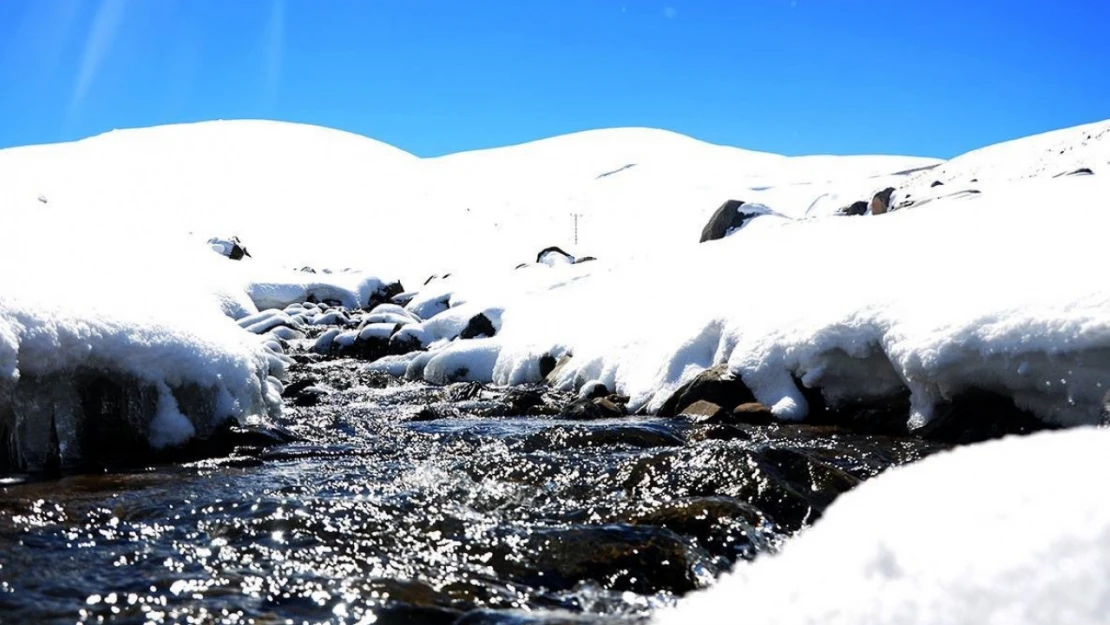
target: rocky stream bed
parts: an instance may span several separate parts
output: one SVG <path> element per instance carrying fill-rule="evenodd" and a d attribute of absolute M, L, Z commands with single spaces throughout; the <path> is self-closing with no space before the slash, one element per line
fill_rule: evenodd
<path fill-rule="evenodd" d="M 854 434 L 828 426 L 746 424 L 717 419 L 628 416 L 584 421 L 564 410 L 576 398 L 542 386 L 499 389 L 466 382 L 437 388 L 366 370 L 364 361 L 302 355 L 292 369 L 282 424 L 269 432 L 238 430 L 203 449 L 205 458 L 60 475 L 10 475 L 0 488 L 0 611 L 10 622 L 197 622 L 215 618 L 230 622 L 486 623 L 638 622 L 688 591 L 706 586 L 734 563 L 772 550 L 815 519 L 839 494 L 891 466 L 912 461 L 945 447 L 919 438 Z"/>

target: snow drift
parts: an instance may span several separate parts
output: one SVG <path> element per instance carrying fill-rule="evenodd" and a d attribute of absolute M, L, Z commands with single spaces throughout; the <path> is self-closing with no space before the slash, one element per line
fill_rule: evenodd
<path fill-rule="evenodd" d="M 1100 495 L 1110 464 L 1110 431 L 1078 428 L 1072 431 L 1013 438 L 957 449 L 881 475 L 839 498 L 816 526 L 786 544 L 781 554 L 739 566 L 715 587 L 688 598 L 655 620 L 661 625 L 758 623 L 766 625 L 982 625 L 1103 624 L 1110 607 L 1110 500 Z"/>

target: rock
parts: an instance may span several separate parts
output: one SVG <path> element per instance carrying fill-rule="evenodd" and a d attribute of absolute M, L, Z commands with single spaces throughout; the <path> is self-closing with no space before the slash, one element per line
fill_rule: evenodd
<path fill-rule="evenodd" d="M 245 247 L 241 243 L 237 236 L 233 236 L 229 239 L 223 239 L 216 237 L 209 239 L 208 243 L 214 251 L 233 260 L 241 260 L 242 258 L 251 256 Z"/>
<path fill-rule="evenodd" d="M 556 358 L 550 354 L 546 354 L 541 356 L 538 362 L 539 369 L 541 378 L 546 378 L 555 369 L 558 362 Z"/>
<path fill-rule="evenodd" d="M 574 264 L 580 264 L 598 260 L 594 257 L 590 256 L 585 256 L 575 260 Z"/>
<path fill-rule="evenodd" d="M 778 215 L 765 205 L 744 202 L 730 199 L 723 204 L 715 211 L 702 231 L 700 242 L 721 239 L 747 224 L 750 220 L 763 215 Z"/>
<path fill-rule="evenodd" d="M 734 422 L 751 424 L 756 425 L 764 425 L 772 423 L 775 421 L 773 414 L 769 406 L 756 402 L 746 402 L 735 407 L 731 412 L 732 419 Z"/>
<path fill-rule="evenodd" d="M 560 416 L 565 419 L 574 420 L 593 420 L 619 418 L 627 415 L 624 407 L 614 403 L 605 398 L 588 399 L 582 398 L 573 401 L 563 408 Z"/>
<path fill-rule="evenodd" d="M 931 183 L 930 188 L 933 188 L 939 186 L 943 186 L 944 184 L 942 181 L 936 180 L 935 181 Z"/>
<path fill-rule="evenodd" d="M 506 574 L 523 582 L 556 590 L 567 590 L 587 581 L 595 582 L 613 590 L 649 594 L 665 590 L 680 593 L 696 589 L 699 584 L 695 572 L 701 562 L 687 547 L 682 537 L 667 529 L 647 526 L 610 525 L 606 526 L 576 526 L 568 528 L 539 530 L 530 534 L 523 550 L 526 564 L 511 565 Z"/>
<path fill-rule="evenodd" d="M 611 394 L 607 387 L 602 382 L 595 380 L 593 380 L 583 385 L 578 394 L 579 398 L 590 399 L 590 400 L 609 396 Z"/>
<path fill-rule="evenodd" d="M 551 266 L 562 264 L 571 264 L 575 263 L 575 258 L 557 246 L 554 246 L 543 249 L 537 256 L 536 263 Z"/>
<path fill-rule="evenodd" d="M 482 337 L 492 337 L 496 335 L 496 329 L 488 317 L 483 313 L 479 313 L 470 319 L 467 325 L 459 335 L 460 339 L 470 339 Z"/>
<path fill-rule="evenodd" d="M 551 370 L 544 377 L 545 383 L 549 385 L 555 385 L 562 371 L 568 364 L 572 356 L 569 354 L 563 354 L 555 363 Z M 541 372 L 543 365 L 543 361 L 541 358 Z M 549 354 L 544 358 L 552 358 Z"/>
<path fill-rule="evenodd" d="M 542 388 L 515 387 L 506 391 L 502 401 L 507 405 L 509 414 L 514 415 L 525 415 L 530 413 L 534 409 L 545 405 L 544 398 L 544 392 Z"/>
<path fill-rule="evenodd" d="M 369 311 L 381 304 L 390 302 L 395 297 L 403 293 L 405 289 L 400 281 L 387 284 L 371 294 L 364 308 Z"/>
<path fill-rule="evenodd" d="M 955 444 L 970 444 L 1016 434 L 1023 435 L 1057 428 L 1038 419 L 1030 413 L 1016 407 L 1009 398 L 986 391 L 975 389 L 957 395 L 948 404 L 936 407 L 932 421 L 911 432 L 927 440 Z"/>
<path fill-rule="evenodd" d="M 770 531 L 765 537 L 761 530 L 770 523 L 759 510 L 750 504 L 727 497 L 703 497 L 670 503 L 649 512 L 639 514 L 630 521 L 635 525 L 649 525 L 665 528 L 682 535 L 694 537 L 700 547 L 715 555 L 724 556 L 731 562 L 741 558 L 750 560 L 760 551 L 769 550 Z"/>
<path fill-rule="evenodd" d="M 484 387 L 481 383 L 472 381 L 473 382 L 466 382 L 453 384 L 446 389 L 444 394 L 447 401 L 455 402 L 459 402 L 477 399 L 481 397 Z"/>
<path fill-rule="evenodd" d="M 318 386 L 310 386 L 297 395 L 293 400 L 293 405 L 301 407 L 306 407 L 318 405 L 322 399 L 330 394 L 326 389 Z"/>
<path fill-rule="evenodd" d="M 677 390 L 662 406 L 658 412 L 659 417 L 673 417 L 679 415 L 688 407 L 701 399 L 721 407 L 724 411 L 730 411 L 738 405 L 755 401 L 755 397 L 743 382 L 729 371 L 727 364 L 722 363 L 705 370 Z"/>
<path fill-rule="evenodd" d="M 704 400 L 698 400 L 688 406 L 681 411 L 681 416 L 691 417 L 693 421 L 698 423 L 707 422 L 718 422 L 729 413 L 720 406 L 714 403 Z"/>
<path fill-rule="evenodd" d="M 282 397 L 287 398 L 295 397 L 306 389 L 318 383 L 314 377 L 307 377 L 289 384 L 284 389 L 282 393 Z"/>
<path fill-rule="evenodd" d="M 895 190 L 894 187 L 888 187 L 874 195 L 870 203 L 869 207 L 872 215 L 877 215 L 882 214 L 888 211 L 890 207 L 891 197 Z"/>
<path fill-rule="evenodd" d="M 1072 171 L 1058 174 L 1052 177 L 1057 178 L 1064 176 L 1089 175 L 1093 175 L 1093 170 L 1087 167 L 1083 167 Z"/>
<path fill-rule="evenodd" d="M 849 206 L 839 209 L 836 214 L 844 216 L 857 216 L 866 215 L 868 208 L 868 202 L 864 201 L 858 201 Z"/>

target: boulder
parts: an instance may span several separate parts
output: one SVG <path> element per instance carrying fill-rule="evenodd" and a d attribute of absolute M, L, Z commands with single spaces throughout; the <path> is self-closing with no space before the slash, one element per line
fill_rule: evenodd
<path fill-rule="evenodd" d="M 1022 435 L 1055 428 L 1016 406 L 1010 398 L 986 391 L 974 389 L 955 396 L 947 404 L 936 407 L 933 417 L 927 424 L 911 432 L 927 440 L 953 444 L 970 444 L 1011 435 Z"/>
<path fill-rule="evenodd" d="M 572 356 L 569 354 L 564 354 L 556 360 L 552 355 L 546 355 L 540 359 L 540 366 L 541 372 L 548 369 L 544 376 L 544 381 L 549 385 L 555 385 L 558 381 L 559 376 L 570 361 Z"/>
<path fill-rule="evenodd" d="M 869 206 L 868 202 L 864 201 L 857 201 L 851 205 L 838 210 L 836 214 L 843 216 L 860 216 L 866 214 Z"/>
<path fill-rule="evenodd" d="M 895 190 L 892 186 L 874 194 L 869 206 L 872 215 L 882 214 L 888 211 L 890 207 L 891 197 Z"/>
<path fill-rule="evenodd" d="M 714 403 L 703 400 L 698 400 L 682 410 L 682 416 L 689 417 L 696 422 L 716 422 L 729 413 L 721 407 Z"/>
<path fill-rule="evenodd" d="M 571 264 L 575 263 L 575 257 L 569 254 L 557 246 L 551 246 L 541 251 L 537 256 L 536 263 L 552 266 L 560 264 Z"/>
<path fill-rule="evenodd" d="M 729 371 L 727 364 L 722 363 L 705 370 L 674 392 L 664 403 L 657 413 L 662 417 L 673 417 L 683 413 L 688 407 L 701 400 L 714 404 L 729 412 L 739 405 L 756 401 L 754 395 L 743 382 Z"/>
<path fill-rule="evenodd" d="M 563 408 L 560 416 L 565 419 L 574 420 L 593 420 L 617 418 L 626 416 L 626 411 L 624 407 L 611 401 L 606 397 L 590 399 L 583 398 L 574 400 Z"/>
<path fill-rule="evenodd" d="M 241 260 L 242 258 L 251 256 L 247 250 L 242 244 L 237 236 L 233 236 L 229 239 L 222 239 L 218 237 L 211 238 L 208 242 L 214 251 L 233 260 Z"/>
<path fill-rule="evenodd" d="M 760 204 L 747 203 L 737 200 L 728 200 L 715 211 L 702 231 L 700 242 L 721 239 L 747 224 L 750 220 L 763 215 L 778 215 L 772 209 Z"/>
<path fill-rule="evenodd" d="M 483 337 L 492 337 L 496 335 L 496 329 L 488 317 L 483 313 L 479 313 L 470 319 L 463 331 L 459 334 L 459 338 L 464 339 L 469 339 Z"/>

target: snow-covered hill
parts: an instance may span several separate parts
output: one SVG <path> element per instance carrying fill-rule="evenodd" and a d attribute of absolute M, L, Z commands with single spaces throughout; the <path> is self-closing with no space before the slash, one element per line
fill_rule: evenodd
<path fill-rule="evenodd" d="M 893 174 L 937 162 L 929 159 L 901 157 L 787 157 L 713 145 L 666 131 L 638 128 L 590 131 L 509 147 L 423 160 L 371 139 L 339 131 L 296 124 L 259 121 L 221 121 L 112 132 L 78 142 L 0 151 L 0 213 L 15 210 L 39 211 L 59 221 L 76 212 L 97 215 L 97 237 L 191 233 L 200 238 L 239 235 L 258 262 L 291 266 L 362 267 L 415 279 L 468 266 L 512 266 L 531 259 L 540 248 L 555 245 L 600 257 L 626 257 L 664 246 L 693 244 L 708 215 L 729 197 L 768 204 L 785 215 L 827 214 L 902 178 Z M 577 214 L 579 244 L 575 247 L 573 214 Z"/>

